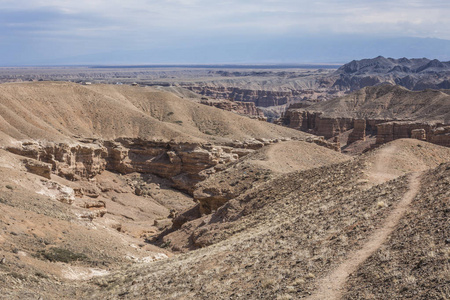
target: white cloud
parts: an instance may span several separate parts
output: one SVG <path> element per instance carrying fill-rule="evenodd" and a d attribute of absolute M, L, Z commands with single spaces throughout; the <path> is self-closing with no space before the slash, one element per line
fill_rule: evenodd
<path fill-rule="evenodd" d="M 367 33 L 381 35 L 403 35 L 406 31 L 410 35 L 420 37 L 436 37 L 450 39 L 450 32 L 444 29 L 449 27 L 450 20 L 447 16 L 450 12 L 450 5 L 449 1 L 433 0 L 399 0 L 395 1 L 379 0 L 345 0 L 341 1 L 327 0 L 312 1 L 298 0 L 220 0 L 216 1 L 196 0 L 77 0 L 18 0 L 14 1 L 4 0 L 0 2 L 0 10 L 29 10 L 54 10 L 66 15 L 82 19 L 79 23 L 66 27 L 67 32 L 80 30 L 79 25 L 86 31 L 86 16 L 93 31 L 100 28 L 99 35 L 103 35 L 106 28 L 122 28 L 126 31 L 132 29 L 142 33 L 154 33 L 159 31 L 185 34 L 189 32 L 206 33 L 213 30 L 220 33 L 239 34 L 259 34 L 292 31 L 299 33 Z M 28 21 L 17 19 L 15 23 Z"/>
<path fill-rule="evenodd" d="M 8 53 L 13 57 L 19 49 L 25 53 L 29 48 L 36 57 L 52 53 L 57 49 L 61 56 L 77 55 L 122 50 L 141 50 L 171 48 L 183 49 L 219 41 L 224 44 L 242 41 L 273 39 L 279 38 L 289 40 L 304 36 L 320 37 L 344 34 L 353 34 L 369 37 L 432 37 L 450 40 L 450 17 L 450 1 L 444 0 L 302 0 L 104 0 L 0 0 L 0 53 Z"/>

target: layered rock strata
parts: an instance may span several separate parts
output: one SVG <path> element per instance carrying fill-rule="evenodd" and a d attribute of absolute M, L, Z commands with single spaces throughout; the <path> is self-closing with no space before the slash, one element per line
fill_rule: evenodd
<path fill-rule="evenodd" d="M 357 141 L 365 141 L 366 139 L 366 120 L 362 119 L 357 119 L 353 121 L 353 130 L 349 135 L 347 143 L 350 144 Z"/>
<path fill-rule="evenodd" d="M 450 147 L 450 126 L 441 124 L 414 122 L 388 122 L 377 125 L 377 133 L 376 144 L 379 145 L 389 142 L 396 139 L 407 138 L 415 138 L 420 140 L 424 140 L 431 143 L 443 146 Z"/>
<path fill-rule="evenodd" d="M 349 135 L 347 145 L 359 141 L 365 141 L 367 134 L 376 135 L 376 145 L 380 145 L 396 139 L 409 138 L 414 138 L 425 141 L 444 146 L 450 146 L 450 135 L 449 130 L 450 126 L 439 123 L 418 122 L 396 120 L 380 119 L 364 119 L 323 117 L 323 113 L 298 109 L 291 109 L 286 111 L 282 118 L 277 121 L 278 124 L 310 133 L 329 139 L 337 136 L 349 130 L 353 130 Z"/>
<path fill-rule="evenodd" d="M 123 174 L 134 173 L 152 174 L 171 180 L 174 188 L 193 194 L 194 185 L 224 167 L 227 163 L 235 161 L 265 146 L 281 141 L 290 140 L 290 138 L 274 139 L 253 139 L 242 141 L 235 141 L 222 145 L 214 145 L 213 144 L 168 142 L 128 138 L 120 138 L 112 141 L 86 140 L 77 144 L 30 142 L 26 142 L 6 149 L 11 152 L 35 160 L 29 163 L 29 171 L 49 179 L 50 172 L 70 180 L 90 179 L 106 170 Z M 336 151 L 340 151 L 338 144 L 328 142 L 322 137 L 310 137 L 304 140 Z M 78 193 L 86 194 L 86 192 L 78 191 Z M 96 198 L 88 193 L 90 198 Z"/>
<path fill-rule="evenodd" d="M 81 142 L 77 144 L 28 142 L 6 149 L 10 152 L 36 160 L 27 164 L 30 172 L 49 178 L 50 172 L 71 180 L 87 179 L 92 178 L 106 170 L 124 174 L 136 172 L 152 174 L 172 180 L 174 187 L 192 193 L 192 187 L 198 182 L 206 178 L 209 174 L 227 163 L 234 161 L 266 145 L 277 142 L 279 140 L 255 139 L 242 142 L 238 141 L 232 142 L 227 145 L 218 145 L 194 143 L 184 143 L 125 138 L 120 138 L 113 141 L 107 141 L 93 140 L 88 143 Z"/>
<path fill-rule="evenodd" d="M 217 108 L 236 113 L 240 115 L 248 116 L 252 118 L 263 120 L 268 120 L 264 117 L 264 113 L 261 110 L 257 108 L 254 102 L 239 102 L 227 100 L 224 99 L 220 100 L 206 99 L 202 98 L 200 103 L 204 105 L 213 106 Z"/>
<path fill-rule="evenodd" d="M 411 131 L 411 138 L 421 140 L 426 140 L 426 133 L 425 129 L 415 129 Z"/>
<path fill-rule="evenodd" d="M 20 146 L 12 147 L 8 147 L 7 150 L 15 154 L 31 158 L 51 165 L 51 171 L 59 176 L 74 180 L 84 178 L 91 178 L 102 172 L 106 169 L 106 162 L 104 158 L 107 154 L 107 150 L 104 146 L 97 144 L 78 144 L 52 143 L 24 142 Z"/>
<path fill-rule="evenodd" d="M 304 92 L 295 90 L 283 91 L 256 90 L 233 87 L 222 87 L 200 86 L 183 86 L 186 88 L 196 93 L 209 97 L 221 99 L 227 99 L 239 102 L 253 102 L 257 106 L 265 107 L 282 105 L 293 102 L 302 100 L 304 96 Z"/>
<path fill-rule="evenodd" d="M 354 133 L 351 136 L 351 142 L 358 140 L 364 140 L 366 135 L 366 131 L 373 132 L 375 133 L 377 128 L 376 125 L 388 121 L 384 119 L 372 119 L 368 120 L 364 119 L 359 119 L 340 117 L 335 118 L 331 117 L 323 117 L 323 112 L 318 112 L 294 109 L 288 109 L 285 113 L 276 123 L 292 128 L 314 134 L 319 136 L 323 136 L 327 139 L 337 136 L 342 133 L 351 129 L 356 129 Z"/>

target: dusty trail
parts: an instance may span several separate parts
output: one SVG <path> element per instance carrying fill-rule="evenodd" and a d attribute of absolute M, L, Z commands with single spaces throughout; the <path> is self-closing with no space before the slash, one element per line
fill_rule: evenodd
<path fill-rule="evenodd" d="M 408 207 L 418 192 L 420 187 L 420 173 L 412 173 L 410 176 L 408 190 L 395 208 L 386 219 L 384 225 L 378 229 L 368 238 L 368 242 L 359 250 L 351 253 L 345 261 L 327 276 L 318 282 L 318 291 L 307 299 L 339 299 L 342 297 L 343 289 L 349 275 L 357 270 L 358 266 L 368 258 L 384 243 L 395 228 L 401 218 L 405 213 Z M 381 169 L 376 170 L 381 172 Z M 386 166 L 388 164 L 382 163 Z"/>
<path fill-rule="evenodd" d="M 368 175 L 369 182 L 373 185 L 377 185 L 396 178 L 399 174 L 395 173 L 391 166 L 392 158 L 396 152 L 398 150 L 396 146 L 391 144 L 386 146 L 382 148 L 371 170 Z"/>

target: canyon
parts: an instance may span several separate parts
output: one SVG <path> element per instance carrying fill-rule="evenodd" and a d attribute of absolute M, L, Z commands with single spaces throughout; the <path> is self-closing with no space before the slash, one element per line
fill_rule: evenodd
<path fill-rule="evenodd" d="M 334 72 L 348 73 L 357 76 L 400 72 L 397 64 L 410 64 L 411 74 L 438 72 L 441 65 L 431 61 L 407 62 L 378 58 L 374 61 L 354 62 L 341 70 L 288 70 L 250 71 L 190 70 L 182 85 L 179 76 L 186 76 L 186 70 L 139 71 L 141 76 L 154 76 L 152 80 L 138 82 L 135 71 L 126 70 L 130 84 L 79 83 L 55 81 L 0 83 L 0 289 L 4 299 L 159 299 L 292 299 L 310 297 L 321 298 L 328 288 L 345 298 L 396 298 L 421 296 L 436 299 L 448 296 L 445 268 L 448 258 L 447 228 L 450 158 L 450 93 L 446 90 L 411 91 L 402 87 L 383 84 L 348 93 L 347 87 L 326 89 Z M 285 102 L 281 107 L 291 106 L 275 124 L 266 122 L 263 114 L 278 107 L 257 107 L 259 97 L 268 105 Z M 81 75 L 57 69 L 48 69 L 45 80 L 56 74 L 75 81 Z M 294 85 L 299 94 L 283 94 L 282 81 Z M 209 95 L 198 95 L 185 86 L 202 86 Z M 224 100 L 213 91 L 222 84 L 223 97 L 234 95 L 237 99 Z M 254 85 L 234 88 L 243 78 Z M 262 85 L 273 87 L 273 94 L 263 92 Z M 91 74 L 103 77 L 109 70 Z M 110 80 L 120 80 L 120 71 Z M 163 76 L 166 83 L 155 85 Z M 335 270 L 346 271 L 337 275 Z"/>
<path fill-rule="evenodd" d="M 375 147 L 396 139 L 415 137 L 433 143 L 444 146 L 449 146 L 450 137 L 448 133 L 450 114 L 450 98 L 447 90 L 429 90 L 418 92 L 413 92 L 401 87 L 388 85 L 383 85 L 374 87 L 367 87 L 343 97 L 323 103 L 314 104 L 303 108 L 298 108 L 293 104 L 277 122 L 283 125 L 324 137 L 326 139 L 336 138 L 349 131 L 346 144 L 350 144 L 359 141 L 365 142 L 367 136 L 376 136 Z M 418 135 L 418 130 L 423 130 L 423 133 Z"/>

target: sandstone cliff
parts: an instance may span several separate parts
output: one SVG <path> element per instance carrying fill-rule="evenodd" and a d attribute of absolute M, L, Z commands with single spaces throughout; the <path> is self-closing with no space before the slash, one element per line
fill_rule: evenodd
<path fill-rule="evenodd" d="M 274 143 L 278 140 L 266 140 L 265 143 L 255 140 L 248 140 L 242 143 L 230 143 L 230 146 L 195 143 L 164 142 L 160 141 L 126 138 L 122 138 L 111 141 L 92 140 L 88 143 L 67 144 L 59 143 L 27 142 L 5 148 L 12 153 L 37 160 L 48 164 L 41 168 L 44 176 L 50 176 L 49 169 L 56 175 L 72 180 L 88 179 L 92 178 L 106 170 L 126 174 L 135 172 L 146 174 L 152 174 L 172 180 L 174 187 L 192 193 L 193 186 L 198 182 L 206 178 L 207 174 L 200 172 L 213 167 L 221 168 L 220 166 L 236 160 L 267 144 Z M 37 172 L 35 167 L 30 166 L 32 172 Z M 214 172 L 213 168 L 208 172 Z"/>
<path fill-rule="evenodd" d="M 256 107 L 255 102 L 239 102 L 222 99 L 222 100 L 202 98 L 200 103 L 204 105 L 213 106 L 217 108 L 236 113 L 240 115 L 247 116 L 261 120 L 266 120 L 266 119 L 262 110 Z"/>
<path fill-rule="evenodd" d="M 407 138 L 413 138 L 430 142 L 431 143 L 443 146 L 450 147 L 450 126 L 441 124 L 426 123 L 420 122 L 385 122 L 377 125 L 377 131 L 376 144 L 378 145 L 383 144 L 396 139 Z"/>
<path fill-rule="evenodd" d="M 302 92 L 300 91 L 281 91 L 259 90 L 246 89 L 233 87 L 220 87 L 198 86 L 184 86 L 188 89 L 202 95 L 209 97 L 223 99 L 227 99 L 239 102 L 254 102 L 256 106 L 260 106 L 265 107 L 282 105 L 303 99 Z"/>
<path fill-rule="evenodd" d="M 433 134 L 434 130 L 447 124 L 450 119 L 450 96 L 444 91 L 427 90 L 420 92 L 413 92 L 397 86 L 384 85 L 375 87 L 365 88 L 352 94 L 323 103 L 319 103 L 301 108 L 294 106 L 286 111 L 276 123 L 314 134 L 323 136 L 327 139 L 338 136 L 350 130 L 347 143 L 350 144 L 357 141 L 364 141 L 367 135 L 376 135 L 378 145 L 400 138 L 411 138 L 413 130 L 424 129 L 426 138 L 422 139 L 441 145 L 447 145 L 445 134 Z M 444 129 L 435 132 L 440 132 Z"/>

